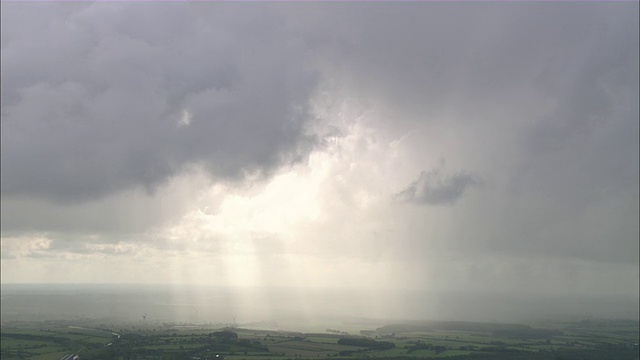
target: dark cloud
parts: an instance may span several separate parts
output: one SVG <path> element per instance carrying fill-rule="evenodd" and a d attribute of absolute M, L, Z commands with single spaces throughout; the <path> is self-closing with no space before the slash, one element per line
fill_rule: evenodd
<path fill-rule="evenodd" d="M 469 115 L 488 113 L 496 106 L 512 110 L 524 102 L 537 102 L 538 95 L 545 94 L 562 99 L 558 106 L 562 118 L 574 110 L 571 122 L 586 120 L 581 116 L 595 109 L 594 117 L 609 103 L 604 80 L 618 77 L 621 71 L 631 71 L 636 58 L 637 34 L 632 30 L 637 23 L 637 5 L 601 4 L 495 4 L 456 4 L 442 3 L 419 6 L 408 3 L 395 4 L 337 4 L 333 7 L 326 7 L 319 13 L 333 19 L 305 28 L 328 33 L 324 38 L 341 40 L 327 41 L 326 50 L 342 59 L 334 65 L 344 70 L 343 76 L 350 78 L 360 91 L 395 108 L 404 109 L 406 113 L 420 114 L 421 120 L 462 108 Z M 495 124 L 500 118 L 483 117 L 482 122 Z M 459 117 L 456 122 L 466 123 L 470 117 Z M 631 84 L 635 78 L 631 76 L 624 81 Z"/>
<path fill-rule="evenodd" d="M 326 132 L 339 140 L 354 136 L 353 123 L 371 131 L 380 148 L 393 141 L 387 152 L 372 160 L 370 147 L 362 146 L 332 180 L 341 186 L 339 195 L 318 194 L 318 203 L 344 204 L 343 212 L 327 206 L 327 225 L 305 226 L 297 241 L 303 255 L 316 247 L 329 258 L 346 258 L 363 250 L 377 260 L 387 256 L 423 265 L 425 253 L 435 261 L 451 250 L 479 259 L 492 255 L 489 268 L 505 257 L 588 261 L 601 264 L 622 263 L 620 273 L 637 272 L 639 199 L 638 116 L 638 3 L 284 3 L 272 4 L 178 3 L 148 4 L 67 3 L 2 3 L 2 228 L 17 231 L 96 232 L 105 236 L 88 242 L 118 244 L 114 229 L 132 235 L 174 218 L 165 214 L 154 199 L 130 198 L 120 190 L 143 186 L 150 190 L 192 166 L 205 169 L 218 180 L 238 180 L 247 175 L 267 175 L 286 164 L 305 159 L 311 149 L 323 142 L 308 130 L 317 125 L 306 104 L 323 86 L 340 91 L 325 95 L 339 105 L 344 97 L 368 110 L 358 121 L 346 111 L 337 115 L 340 130 Z M 448 171 L 442 166 L 420 172 L 439 153 L 446 154 L 448 162 L 468 171 Z M 395 198 L 419 205 L 457 205 L 453 207 L 388 205 L 376 201 L 405 186 Z M 340 182 L 364 162 L 362 181 Z M 374 178 L 386 185 L 368 191 L 362 184 Z M 253 247 L 262 254 L 278 246 L 261 242 Z M 376 213 L 359 210 L 357 198 L 376 208 Z M 378 242 L 368 228 L 386 224 Z M 65 207 L 51 202 L 99 199 Z M 472 192 L 480 182 L 481 173 L 489 186 Z M 80 249 L 75 238 L 68 241 L 68 249 Z M 156 245 L 156 249 L 173 249 L 174 243 Z M 505 279 L 512 277 L 509 266 L 505 265 Z M 482 273 L 469 268 L 460 275 Z"/>
<path fill-rule="evenodd" d="M 447 173 L 443 166 L 427 171 L 423 171 L 416 181 L 412 182 L 407 188 L 396 195 L 397 199 L 413 203 L 431 205 L 453 204 L 458 201 L 469 186 L 481 184 L 478 176 L 463 172 Z"/>
<path fill-rule="evenodd" d="M 317 82 L 317 74 L 305 66 L 305 44 L 267 7 L 260 5 L 247 9 L 237 5 L 216 5 L 214 11 L 201 12 L 200 5 L 168 4 L 161 6 L 98 3 L 82 6 L 3 3 L 2 30 L 2 196 L 24 195 L 66 202 L 94 199 L 118 191 L 141 185 L 151 190 L 190 165 L 203 166 L 218 179 L 238 179 L 247 174 L 267 174 L 280 165 L 303 159 L 316 140 L 307 131 L 308 120 L 307 101 Z M 184 115 L 191 117 L 188 125 L 180 122 Z"/>

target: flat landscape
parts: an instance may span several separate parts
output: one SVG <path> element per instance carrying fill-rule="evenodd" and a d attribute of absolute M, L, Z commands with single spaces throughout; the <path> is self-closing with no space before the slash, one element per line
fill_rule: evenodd
<path fill-rule="evenodd" d="M 307 333 L 278 330 L 265 330 L 231 326 L 221 327 L 209 324 L 99 324 L 95 320 L 75 323 L 63 321 L 28 322 L 8 322 L 1 327 L 1 359 L 67 360 L 72 359 L 327 359 L 427 359 L 434 358 L 467 359 L 638 359 L 639 323 L 634 321 L 596 320 L 592 319 L 573 322 L 550 322 L 533 325 L 448 321 L 420 321 L 389 324 L 372 329 L 354 330 L 354 324 L 349 324 L 346 331 L 339 328 Z"/>
<path fill-rule="evenodd" d="M 305 293 L 297 289 L 184 288 L 124 286 L 11 286 L 3 285 L 0 312 L 0 359 L 70 360 L 91 359 L 243 359 L 251 360 L 283 359 L 425 359 L 438 358 L 461 359 L 639 359 L 640 326 L 636 313 L 624 316 L 636 306 L 635 299 L 601 302 L 583 300 L 574 304 L 573 313 L 550 299 L 483 297 L 471 292 L 464 297 L 433 294 L 342 291 L 310 291 Z M 547 315 L 543 312 L 527 317 L 513 317 L 509 310 L 526 306 L 531 309 L 561 310 L 562 316 Z M 450 312 L 429 314 L 419 311 L 436 300 L 453 304 L 456 298 L 460 306 L 444 308 Z M 473 304 L 478 302 L 500 304 L 502 311 L 473 310 Z M 405 299 L 403 307 L 392 307 L 394 296 Z M 380 304 L 378 312 L 369 311 L 371 304 Z M 622 314 L 609 317 L 592 314 Z"/>

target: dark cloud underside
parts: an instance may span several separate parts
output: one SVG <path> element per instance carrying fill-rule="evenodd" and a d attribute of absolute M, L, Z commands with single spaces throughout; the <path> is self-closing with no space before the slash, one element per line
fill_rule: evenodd
<path fill-rule="evenodd" d="M 430 205 L 452 204 L 459 200 L 469 186 L 480 184 L 478 177 L 464 172 L 458 172 L 450 174 L 446 173 L 443 167 L 427 171 L 423 171 L 416 181 L 412 182 L 405 190 L 396 195 L 397 198 L 407 202 Z"/>
<path fill-rule="evenodd" d="M 54 4 L 3 4 L 3 9 L 12 13 L 11 18 L 3 16 L 2 34 L 2 190 L 3 196 L 26 195 L 66 202 L 93 199 L 121 190 L 141 185 L 151 189 L 190 164 L 204 165 L 217 179 L 240 178 L 247 173 L 266 173 L 284 163 L 298 160 L 306 154 L 314 140 L 307 132 L 307 101 L 317 81 L 317 74 L 305 67 L 305 45 L 265 6 L 257 5 L 248 11 L 240 11 L 242 7 L 222 5 L 203 16 L 197 7 L 169 4 L 158 6 L 102 3 L 70 8 Z M 179 123 L 185 113 L 191 116 L 189 125 Z"/>

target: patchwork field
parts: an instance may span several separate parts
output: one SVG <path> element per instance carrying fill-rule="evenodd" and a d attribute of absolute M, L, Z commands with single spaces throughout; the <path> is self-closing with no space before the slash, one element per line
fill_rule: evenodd
<path fill-rule="evenodd" d="M 594 320 L 569 323 L 548 323 L 545 327 L 514 324 L 500 324 L 457 322 L 414 322 L 388 325 L 372 330 L 363 330 L 357 333 L 327 329 L 327 333 L 306 333 L 236 328 L 218 328 L 210 326 L 177 326 L 170 324 L 111 329 L 72 325 L 65 323 L 21 323 L 5 324 L 1 329 L 1 359 L 77 360 L 82 359 L 332 359 L 358 359 L 367 358 L 390 359 L 428 359 L 432 358 L 473 359 L 638 359 L 638 345 L 639 335 L 638 322 Z"/>

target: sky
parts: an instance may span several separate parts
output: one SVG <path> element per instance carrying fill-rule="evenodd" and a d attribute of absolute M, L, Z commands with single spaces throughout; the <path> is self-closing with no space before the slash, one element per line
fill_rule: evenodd
<path fill-rule="evenodd" d="M 583 295 L 638 295 L 639 267 L 639 6 L 637 2 L 532 3 L 334 2 L 208 3 L 2 2 L 1 21 L 1 283 L 120 283 L 446 291 L 480 291 L 494 294 Z"/>

